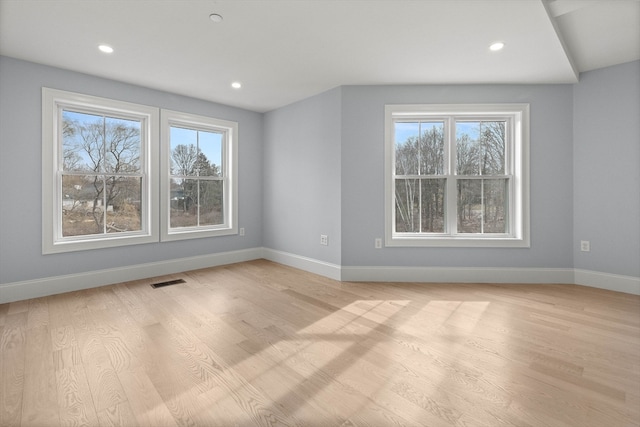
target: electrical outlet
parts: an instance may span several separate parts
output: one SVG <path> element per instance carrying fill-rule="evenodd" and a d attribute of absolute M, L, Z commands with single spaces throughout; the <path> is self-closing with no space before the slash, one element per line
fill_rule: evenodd
<path fill-rule="evenodd" d="M 245 228 L 240 228 L 239 231 L 239 235 L 241 236 L 245 236 Z"/>
<path fill-rule="evenodd" d="M 378 249 L 382 248 L 382 239 L 380 238 L 375 238 L 374 245 L 375 248 Z"/>
<path fill-rule="evenodd" d="M 584 241 L 584 240 L 580 242 L 580 250 L 584 252 L 589 252 L 590 250 L 590 241 Z"/>
<path fill-rule="evenodd" d="M 320 244 L 326 246 L 328 246 L 328 236 L 326 235 L 320 235 Z"/>

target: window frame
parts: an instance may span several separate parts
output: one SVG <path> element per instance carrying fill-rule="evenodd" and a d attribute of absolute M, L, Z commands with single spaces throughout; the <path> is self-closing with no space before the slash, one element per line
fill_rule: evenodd
<path fill-rule="evenodd" d="M 224 120 L 205 116 L 163 109 L 160 114 L 161 130 L 161 144 L 160 165 L 161 169 L 160 198 L 160 213 L 161 241 L 170 241 L 186 239 L 212 237 L 238 234 L 238 122 Z M 222 168 L 224 220 L 223 224 L 197 226 L 190 227 L 170 228 L 170 221 L 171 143 L 170 138 L 171 134 L 170 129 L 174 125 L 181 128 L 224 133 L 222 144 Z"/>
<path fill-rule="evenodd" d="M 384 193 L 385 213 L 385 246 L 390 247 L 500 247 L 523 248 L 530 247 L 529 176 L 529 104 L 393 104 L 385 106 L 385 189 Z M 486 121 L 506 118 L 511 124 L 508 131 L 510 140 L 505 145 L 505 175 L 510 179 L 508 195 L 510 201 L 507 211 L 509 226 L 508 233 L 482 234 L 464 233 L 452 234 L 457 228 L 457 202 L 445 202 L 446 206 L 456 206 L 455 212 L 445 211 L 445 223 L 454 224 L 449 228 L 445 225 L 445 233 L 400 233 L 395 231 L 396 220 L 395 197 L 396 168 L 395 153 L 395 123 L 414 120 L 429 121 L 441 120 L 445 122 L 444 173 L 442 177 L 446 179 L 445 200 L 457 200 L 457 180 L 468 179 L 468 175 L 458 175 L 455 166 L 455 152 L 456 148 L 455 121 Z M 471 179 L 483 179 L 480 175 Z"/>
<path fill-rule="evenodd" d="M 159 186 L 155 172 L 159 159 L 155 142 L 159 137 L 159 108 L 43 87 L 42 94 L 42 253 L 49 254 L 157 242 L 159 240 L 157 203 L 155 201 Z M 64 109 L 85 113 L 93 113 L 113 117 L 141 120 L 141 173 L 142 177 L 141 196 L 141 231 L 62 237 L 62 164 L 60 156 L 62 152 L 62 113 Z"/>

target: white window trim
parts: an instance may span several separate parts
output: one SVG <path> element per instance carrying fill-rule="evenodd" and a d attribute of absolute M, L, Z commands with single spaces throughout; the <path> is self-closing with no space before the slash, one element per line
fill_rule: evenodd
<path fill-rule="evenodd" d="M 238 123 L 235 122 L 181 112 L 162 109 L 161 114 L 161 153 L 160 157 L 161 167 L 160 202 L 161 240 L 168 241 L 229 235 L 238 234 Z M 192 127 L 196 129 L 226 132 L 228 141 L 223 141 L 223 154 L 226 167 L 223 168 L 224 176 L 224 193 L 225 223 L 218 225 L 180 228 L 170 228 L 170 129 L 173 125 Z"/>
<path fill-rule="evenodd" d="M 530 247 L 529 158 L 529 104 L 406 104 L 402 105 L 385 105 L 385 112 L 385 246 L 390 247 L 490 247 L 523 248 Z M 415 118 L 426 119 L 448 117 L 452 116 L 470 118 L 493 116 L 507 116 L 511 118 L 513 125 L 514 150 L 508 154 L 513 170 L 513 182 L 510 195 L 513 201 L 510 206 L 511 235 L 459 235 L 394 233 L 395 213 L 395 183 L 394 179 L 395 159 L 394 120 L 405 118 L 410 119 Z M 449 192 L 453 190 L 450 185 Z M 449 165 L 452 171 L 453 166 Z"/>
<path fill-rule="evenodd" d="M 156 198 L 159 186 L 155 168 L 159 160 L 156 145 L 151 141 L 158 141 L 159 117 L 159 109 L 142 105 L 42 87 L 42 248 L 43 254 L 58 253 L 157 242 L 159 238 L 158 233 L 158 215 Z M 61 228 L 61 200 L 62 196 L 61 181 L 58 171 L 58 158 L 62 145 L 60 124 L 62 108 L 77 109 L 122 115 L 143 120 L 143 125 L 141 141 L 142 147 L 143 197 L 146 201 L 142 207 L 141 231 L 94 236 L 77 236 L 63 238 Z"/>

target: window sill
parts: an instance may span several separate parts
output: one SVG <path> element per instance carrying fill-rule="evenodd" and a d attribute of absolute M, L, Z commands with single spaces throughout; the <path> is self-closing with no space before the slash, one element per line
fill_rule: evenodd
<path fill-rule="evenodd" d="M 43 254 L 50 254 L 89 250 L 132 245 L 154 243 L 158 242 L 157 236 L 146 234 L 132 234 L 115 237 L 112 236 L 100 238 L 90 238 L 74 240 L 64 240 L 53 242 L 43 241 Z"/>
<path fill-rule="evenodd" d="M 212 237 L 232 235 L 237 235 L 238 231 L 236 227 L 231 228 L 204 229 L 188 229 L 163 233 L 161 239 L 163 241 L 170 241 Z"/>
<path fill-rule="evenodd" d="M 385 247 L 445 247 L 468 248 L 529 248 L 530 246 L 528 239 L 508 237 L 437 237 L 412 236 L 395 236 L 385 238 Z"/>

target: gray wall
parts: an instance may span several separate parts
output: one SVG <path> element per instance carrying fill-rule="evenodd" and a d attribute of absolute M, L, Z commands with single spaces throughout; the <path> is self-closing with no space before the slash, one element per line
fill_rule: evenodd
<path fill-rule="evenodd" d="M 265 247 L 342 266 L 398 266 L 574 268 L 640 277 L 640 61 L 585 73 L 577 85 L 391 86 L 344 86 L 265 114 L 261 114 L 0 56 L 0 264 L 0 284 L 252 248 Z M 246 237 L 233 236 L 162 243 L 43 256 L 41 250 L 41 86 L 106 97 L 236 121 L 240 127 L 239 209 L 240 227 L 246 227 Z M 531 103 L 531 249 L 400 248 L 373 249 L 374 238 L 384 236 L 384 164 L 383 147 L 384 105 L 390 103 L 488 103 L 493 102 Z M 591 240 L 592 252 L 578 252 L 580 240 Z M 329 235 L 329 246 L 319 245 L 320 233 Z"/>
<path fill-rule="evenodd" d="M 640 277 L 640 60 L 629 63 L 581 74 L 579 83 L 574 87 L 574 145 L 573 149 L 574 171 L 574 268 Z M 591 252 L 581 252 L 579 248 L 580 240 L 590 240 Z"/>
<path fill-rule="evenodd" d="M 341 263 L 341 186 L 341 89 L 337 88 L 265 114 L 264 155 L 264 207 L 263 211 L 264 247 L 335 264 Z M 328 246 L 320 246 L 320 234 L 328 235 Z"/>
<path fill-rule="evenodd" d="M 0 284 L 160 261 L 258 247 L 262 246 L 262 132 L 262 114 L 153 90 L 0 56 L 0 198 Z M 132 246 L 61 254 L 41 255 L 41 90 L 42 86 L 121 100 L 235 121 L 239 122 L 239 226 L 246 229 L 246 237 L 231 236 Z"/>
<path fill-rule="evenodd" d="M 562 268 L 572 267 L 572 144 L 572 85 L 490 85 L 470 86 L 352 86 L 343 88 L 342 178 L 342 227 L 343 233 L 342 264 L 346 266 L 396 266 Z M 529 103 L 531 123 L 530 144 L 531 234 L 531 247 L 519 249 L 457 248 L 391 248 L 374 249 L 374 238 L 384 236 L 384 104 L 411 104 L 412 103 Z"/>

